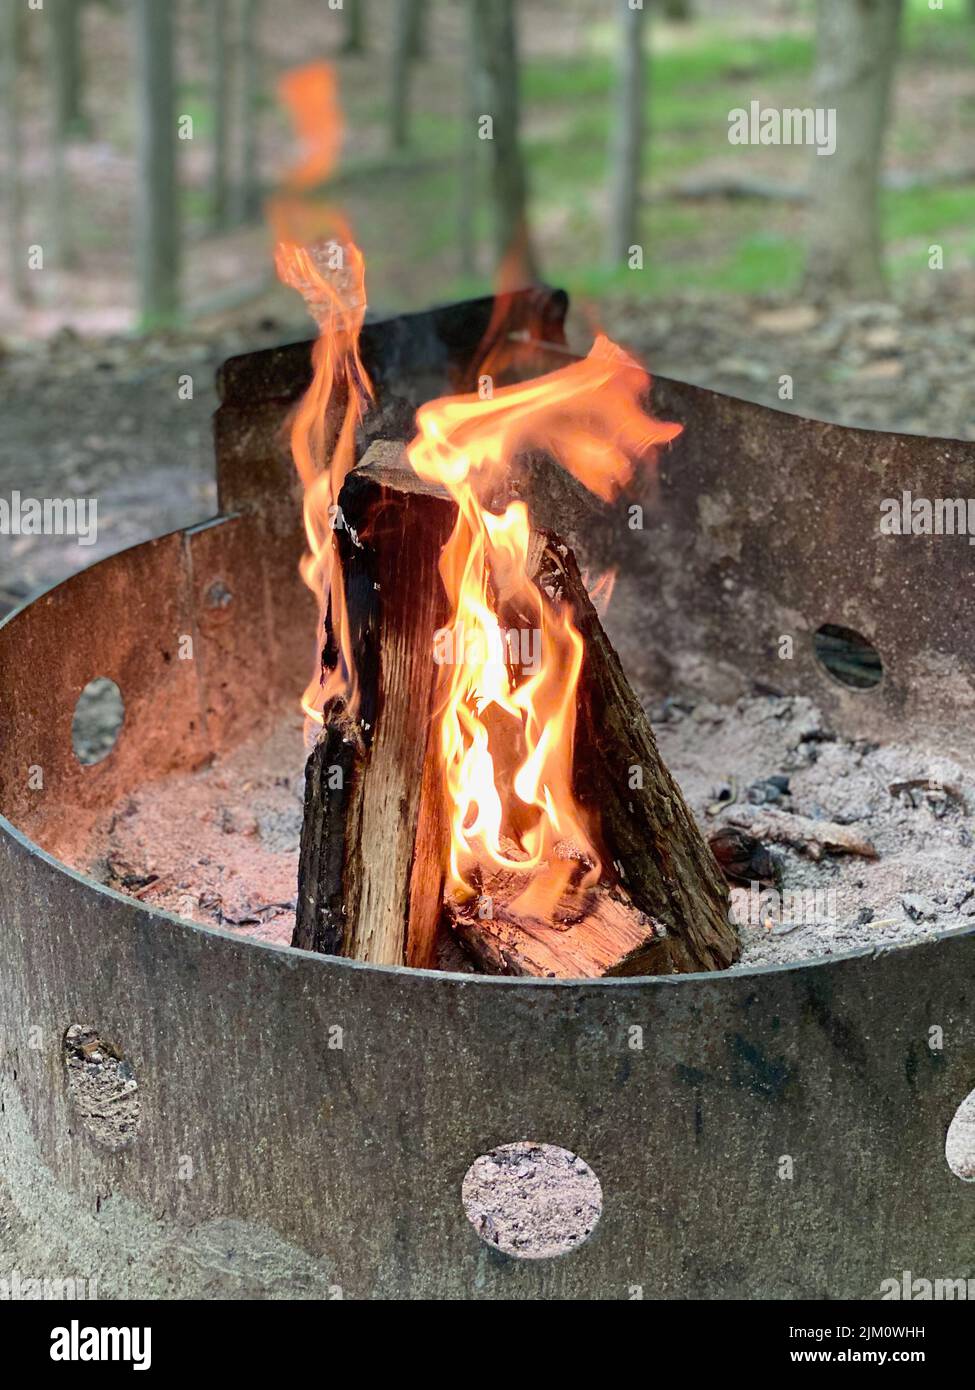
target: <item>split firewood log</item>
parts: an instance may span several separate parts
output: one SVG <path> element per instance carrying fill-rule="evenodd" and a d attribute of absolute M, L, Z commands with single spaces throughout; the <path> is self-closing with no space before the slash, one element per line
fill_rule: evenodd
<path fill-rule="evenodd" d="M 341 492 L 336 542 L 343 571 L 351 647 L 355 653 L 358 697 L 354 709 L 348 699 L 336 699 L 323 711 L 324 727 L 308 761 L 294 946 L 381 964 L 404 963 L 408 919 L 423 950 L 413 943 L 411 964 L 430 964 L 442 897 L 442 835 L 438 833 L 439 801 L 424 770 L 437 668 L 431 658 L 431 634 L 447 621 L 447 606 L 436 565 L 453 521 L 448 506 L 416 480 L 414 489 L 395 486 L 376 471 L 354 470 Z M 325 660 L 329 660 L 332 637 L 327 633 Z"/>
<path fill-rule="evenodd" d="M 455 519 L 454 503 L 439 489 L 419 480 L 400 446 L 379 443 L 347 478 L 339 502 L 344 525 L 338 536 L 359 686 L 358 708 L 333 707 L 309 762 L 295 944 L 380 963 L 433 964 L 437 933 L 446 921 L 481 969 L 565 977 L 721 969 L 735 960 L 739 944 L 729 919 L 726 883 L 659 751 L 652 730 L 590 601 L 571 550 L 553 534 L 538 529 L 532 537 L 532 578 L 555 606 L 567 605 L 586 648 L 578 692 L 572 792 L 593 826 L 604 873 L 600 883 L 574 894 L 545 923 L 519 916 L 513 884 L 489 865 L 479 867 L 479 891 L 471 901 L 444 900 L 447 819 L 434 716 L 436 677 L 431 635 L 449 621 L 436 561 Z M 492 914 L 483 913 L 483 898 L 491 898 Z"/>

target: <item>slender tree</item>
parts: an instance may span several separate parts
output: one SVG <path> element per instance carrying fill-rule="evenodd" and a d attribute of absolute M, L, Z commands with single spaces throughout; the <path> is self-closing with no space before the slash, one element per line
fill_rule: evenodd
<path fill-rule="evenodd" d="M 227 41 L 227 0 L 209 0 L 210 40 L 211 111 L 212 125 L 211 223 L 214 230 L 224 227 L 228 219 L 228 87 Z"/>
<path fill-rule="evenodd" d="M 612 185 L 610 205 L 609 261 L 615 267 L 625 264 L 631 246 L 638 242 L 644 131 L 645 58 L 643 36 L 645 11 L 642 5 L 632 8 L 629 0 L 616 0 L 619 24 L 617 56 L 616 107 L 612 137 L 610 162 Z"/>
<path fill-rule="evenodd" d="M 176 163 L 177 128 L 174 101 L 174 6 L 154 0 L 132 0 L 135 21 L 137 90 L 139 99 L 139 157 L 138 200 L 139 298 L 142 327 L 148 329 L 174 322 L 179 314 L 180 225 L 179 196 Z"/>
<path fill-rule="evenodd" d="M 258 25 L 260 14 L 260 0 L 242 0 L 240 16 L 239 41 L 240 64 L 239 99 L 239 118 L 241 161 L 241 175 L 237 184 L 237 221 L 244 222 L 260 217 L 262 202 L 262 188 L 259 166 L 261 91 L 261 69 Z"/>
<path fill-rule="evenodd" d="M 389 115 L 389 135 L 390 145 L 393 150 L 403 150 L 409 143 L 410 127 L 410 88 L 417 28 L 417 14 L 421 0 L 395 0 L 391 62 L 390 102 Z"/>
<path fill-rule="evenodd" d="M 463 114 L 460 124 L 461 136 L 458 151 L 458 244 L 460 273 L 472 277 L 477 271 L 477 250 L 475 226 L 478 192 L 481 143 L 477 137 L 477 127 L 475 41 L 475 21 L 473 5 L 467 4 L 466 9 L 467 32 L 461 76 L 461 89 L 460 98 Z"/>
<path fill-rule="evenodd" d="M 88 130 L 82 102 L 82 58 L 80 24 L 83 8 L 83 0 L 48 0 L 45 8 L 49 11 L 53 35 L 52 47 L 56 121 L 56 128 L 62 141 L 84 135 Z"/>
<path fill-rule="evenodd" d="M 2 89 L 3 144 L 5 153 L 5 193 L 10 285 L 15 302 L 25 306 L 30 300 L 30 292 L 26 245 L 23 233 L 24 205 L 20 155 L 21 141 L 18 72 L 21 56 L 21 8 L 13 4 L 0 5 L 0 85 Z"/>
<path fill-rule="evenodd" d="M 428 52 L 428 17 L 429 11 L 428 0 L 413 0 L 410 10 L 410 25 L 407 43 L 410 58 L 415 61 L 424 59 Z"/>
<path fill-rule="evenodd" d="M 538 278 L 537 262 L 530 234 L 526 172 L 520 144 L 520 114 L 519 69 L 514 0 L 468 0 L 473 8 L 473 33 L 477 99 L 480 110 L 478 118 L 490 150 L 495 221 L 495 240 L 498 265 L 504 266 L 509 281 L 529 282 Z"/>
<path fill-rule="evenodd" d="M 812 155 L 809 245 L 806 272 L 807 291 L 817 295 L 834 291 L 870 299 L 884 293 L 880 203 L 881 157 L 898 46 L 903 0 L 817 0 L 817 39 L 814 101 L 818 109 L 835 110 L 836 152 Z"/>
<path fill-rule="evenodd" d="M 65 60 L 65 44 L 72 42 L 71 26 L 63 24 L 64 7 L 63 0 L 54 0 L 54 7 L 49 12 L 46 55 L 53 101 L 53 117 L 49 130 L 50 169 L 48 234 L 47 239 L 51 264 L 60 268 L 68 268 L 74 263 L 73 240 L 71 233 L 71 197 L 66 152 L 68 130 L 64 115 L 65 94 L 63 90 L 66 69 L 72 64 Z"/>
<path fill-rule="evenodd" d="M 365 0 L 343 0 L 343 13 L 345 21 L 343 41 L 341 51 L 346 55 L 361 54 L 366 50 L 365 33 Z"/>

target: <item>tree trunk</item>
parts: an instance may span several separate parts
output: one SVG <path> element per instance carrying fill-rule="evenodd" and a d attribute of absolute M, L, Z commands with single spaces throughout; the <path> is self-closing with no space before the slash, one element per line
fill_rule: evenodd
<path fill-rule="evenodd" d="M 365 0 L 344 0 L 343 9 L 345 21 L 343 43 L 340 51 L 346 55 L 362 54 L 365 50 Z"/>
<path fill-rule="evenodd" d="M 473 277 L 477 270 L 476 212 L 478 198 L 481 143 L 477 137 L 477 112 L 475 94 L 476 70 L 474 55 L 475 49 L 475 20 L 472 5 L 467 5 L 465 14 L 467 30 L 461 72 L 462 89 L 460 99 L 463 114 L 460 124 L 457 189 L 458 199 L 458 258 L 460 273 L 466 277 Z"/>
<path fill-rule="evenodd" d="M 834 154 L 812 154 L 810 233 L 806 273 L 806 291 L 818 297 L 835 293 L 866 299 L 884 294 L 880 197 L 881 157 L 898 44 L 903 0 L 818 0 L 815 107 L 836 110 L 836 146 Z"/>
<path fill-rule="evenodd" d="M 410 132 L 410 84 L 414 54 L 413 49 L 420 0 L 395 0 L 393 38 L 391 60 L 389 140 L 391 149 L 398 151 L 405 149 L 409 144 Z"/>
<path fill-rule="evenodd" d="M 71 231 L 71 196 L 69 175 L 66 160 L 66 147 L 69 123 L 64 109 L 69 98 L 66 88 L 72 81 L 70 71 L 75 61 L 66 51 L 78 39 L 65 0 L 54 0 L 47 36 L 47 65 L 53 97 L 54 120 L 49 128 L 50 150 L 49 221 L 48 247 L 51 266 L 64 269 L 75 264 Z"/>
<path fill-rule="evenodd" d="M 497 263 L 504 272 L 503 290 L 538 281 L 538 268 L 530 232 L 528 215 L 527 180 L 519 139 L 520 116 L 519 75 L 514 0 L 468 0 L 473 7 L 473 29 L 477 98 L 480 109 L 479 118 L 489 117 L 495 223 L 495 243 Z"/>
<path fill-rule="evenodd" d="M 7 212 L 8 265 L 12 292 L 15 302 L 22 306 L 27 305 L 31 298 L 26 243 L 23 230 L 24 204 L 20 161 L 21 143 L 18 71 L 21 57 L 21 11 L 19 6 L 7 3 L 0 11 L 0 57 L 2 85 L 3 143 L 5 154 L 5 197 Z"/>
<path fill-rule="evenodd" d="M 644 8 L 631 9 L 628 0 L 616 0 L 619 13 L 615 123 L 611 154 L 612 187 L 609 256 L 611 266 L 615 268 L 626 265 L 630 249 L 639 240 L 642 160 L 644 141 L 644 102 L 645 64 L 643 42 Z"/>
<path fill-rule="evenodd" d="M 177 135 L 173 80 L 174 39 L 172 6 L 152 0 L 134 0 L 136 31 L 137 85 L 140 107 L 138 209 L 139 299 L 143 330 L 174 323 L 179 315 L 180 222 L 176 156 Z"/>
<path fill-rule="evenodd" d="M 211 221 L 213 230 L 219 230 L 228 223 L 228 125 L 227 0 L 209 0 L 210 22 L 211 111 L 212 123 Z"/>
<path fill-rule="evenodd" d="M 402 446 L 379 442 L 346 480 L 338 505 L 348 528 L 338 535 L 362 697 L 355 721 L 340 704 L 326 712 L 326 726 L 308 764 L 295 945 L 379 963 L 433 964 L 437 932 L 446 921 L 482 969 L 560 976 L 680 972 L 725 968 L 736 956 L 737 942 L 727 917 L 727 890 L 720 872 L 659 754 L 652 731 L 590 602 L 571 551 L 552 533 L 534 533 L 534 578 L 557 606 L 568 605 L 586 647 L 578 695 L 573 793 L 591 821 L 604 870 L 604 879 L 565 909 L 559 903 L 551 924 L 518 917 L 515 887 L 504 875 L 480 874 L 480 897 L 499 909 L 491 915 L 442 897 L 448 840 L 439 755 L 432 635 L 450 619 L 436 561 L 455 520 L 455 506 L 441 490 L 419 480 L 402 455 Z M 499 621 L 524 626 L 524 615 L 499 613 Z"/>
<path fill-rule="evenodd" d="M 61 139 L 65 141 L 85 133 L 87 126 L 82 104 L 82 77 L 80 27 L 83 0 L 47 0 L 47 7 L 50 11 L 53 34 L 53 68 L 55 80 L 55 98 L 56 128 Z"/>
<path fill-rule="evenodd" d="M 428 7 L 427 0 L 413 0 L 410 12 L 410 26 L 408 40 L 408 50 L 410 59 L 415 61 L 424 59 L 428 53 Z"/>
<path fill-rule="evenodd" d="M 259 168 L 260 148 L 260 105 L 261 83 L 260 45 L 257 32 L 260 9 L 259 0 L 242 0 L 239 35 L 239 115 L 241 170 L 237 185 L 236 209 L 237 221 L 242 223 L 259 218 L 262 212 L 262 187 Z"/>

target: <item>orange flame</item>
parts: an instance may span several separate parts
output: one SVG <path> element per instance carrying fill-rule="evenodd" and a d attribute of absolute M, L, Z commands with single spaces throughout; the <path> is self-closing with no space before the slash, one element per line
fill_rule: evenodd
<path fill-rule="evenodd" d="M 653 421 L 640 404 L 650 384 L 646 372 L 602 335 L 587 358 L 529 382 L 501 388 L 488 400 L 472 395 L 441 399 L 421 407 L 407 457 L 420 477 L 445 487 L 458 505 L 457 523 L 441 555 L 440 570 L 451 606 L 450 626 L 435 638 L 435 657 L 447 667 L 439 719 L 439 740 L 450 824 L 448 890 L 469 896 L 471 869 L 479 864 L 531 875 L 511 910 L 548 921 L 582 862 L 584 872 L 575 889 L 591 887 L 602 873 L 593 833 L 572 791 L 572 772 L 578 684 L 583 662 L 583 641 L 568 609 L 543 593 L 530 577 L 531 528 L 525 503 L 513 501 L 498 514 L 480 500 L 504 485 L 511 463 L 520 452 L 542 448 L 596 495 L 609 501 L 633 478 L 634 460 L 680 433 L 680 426 Z M 501 615 L 514 615 L 518 627 L 504 631 Z"/>
<path fill-rule="evenodd" d="M 355 431 L 365 401 L 373 392 L 359 354 L 358 339 L 365 310 L 364 261 L 357 247 L 330 242 L 311 250 L 284 242 L 276 250 L 277 273 L 284 282 L 301 291 L 321 328 L 312 355 L 313 381 L 294 414 L 291 431 L 292 454 L 304 488 L 303 512 L 308 551 L 301 564 L 302 578 L 320 601 L 320 633 L 328 619 L 337 659 L 332 671 L 319 674 L 320 650 L 316 653 L 316 672 L 303 697 L 302 706 L 310 720 L 321 725 L 323 704 L 341 693 L 353 712 L 357 706 L 358 690 L 335 533 L 341 520 L 336 503 L 343 481 L 355 462 Z"/>
<path fill-rule="evenodd" d="M 271 200 L 268 214 L 278 240 L 274 257 L 279 279 L 301 293 L 320 330 L 312 355 L 313 381 L 291 420 L 291 450 L 304 490 L 304 521 L 308 550 L 301 564 L 302 577 L 319 601 L 320 620 L 316 642 L 316 671 L 301 701 L 309 721 L 321 725 L 326 701 L 341 694 L 354 712 L 357 705 L 358 689 L 335 532 L 341 521 L 336 503 L 344 478 L 355 462 L 355 430 L 372 388 L 359 354 L 358 340 L 366 309 L 364 261 L 343 220 L 322 201 L 305 197 L 307 190 L 325 181 L 334 168 L 342 138 L 342 121 L 334 74 L 327 63 L 313 63 L 286 73 L 278 88 L 282 100 L 290 110 L 303 155 L 287 175 L 284 192 Z M 320 637 L 327 624 L 336 662 L 330 671 L 322 671 Z"/>
<path fill-rule="evenodd" d="M 331 175 L 337 162 L 344 131 L 336 74 L 331 65 L 325 62 L 314 62 L 287 71 L 279 81 L 278 90 L 280 98 L 291 114 L 296 134 L 302 147 L 303 156 L 289 171 L 288 182 L 294 188 L 308 188 L 323 182 Z"/>

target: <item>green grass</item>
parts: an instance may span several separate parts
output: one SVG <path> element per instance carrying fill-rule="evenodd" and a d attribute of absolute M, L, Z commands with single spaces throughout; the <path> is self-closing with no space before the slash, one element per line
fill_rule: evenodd
<path fill-rule="evenodd" d="M 890 242 L 913 237 L 930 237 L 935 240 L 943 229 L 975 224 L 975 188 L 961 186 L 957 187 L 930 187 L 907 192 L 887 191 L 883 197 L 883 224 L 885 239 Z"/>
<path fill-rule="evenodd" d="M 737 294 L 749 294 L 777 288 L 790 288 L 797 284 L 803 264 L 803 247 L 798 241 L 765 233 L 737 240 L 723 255 L 699 257 L 682 264 L 677 272 L 672 263 L 657 255 L 650 258 L 641 272 L 624 268 L 612 270 L 602 265 L 553 267 L 549 278 L 576 293 L 597 296 L 612 292 L 651 296 L 664 295 L 675 290 L 703 290 Z"/>
<path fill-rule="evenodd" d="M 693 46 L 653 54 L 648 60 L 648 84 L 665 106 L 669 97 L 679 106 L 696 87 L 702 97 L 717 83 L 737 83 L 764 72 L 782 73 L 807 71 L 812 57 L 812 41 L 803 34 L 731 39 L 703 24 L 695 26 Z M 522 93 L 526 108 L 576 103 L 610 94 L 614 84 L 613 66 L 608 56 L 597 54 L 580 58 L 528 62 L 523 69 Z"/>
<path fill-rule="evenodd" d="M 908 0 L 904 19 L 903 50 L 912 56 L 951 64 L 969 63 L 975 54 L 975 28 L 968 0 L 943 0 L 943 10 L 931 10 L 926 0 Z"/>

